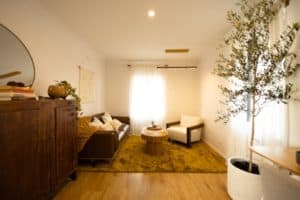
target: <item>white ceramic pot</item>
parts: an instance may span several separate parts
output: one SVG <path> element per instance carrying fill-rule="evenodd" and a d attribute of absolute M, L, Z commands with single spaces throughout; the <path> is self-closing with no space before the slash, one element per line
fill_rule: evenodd
<path fill-rule="evenodd" d="M 227 185 L 227 189 L 230 196 L 233 200 L 260 200 L 262 199 L 262 195 L 261 178 L 259 174 L 250 173 L 246 170 L 243 170 L 235 166 L 234 163 L 239 162 L 248 162 L 248 159 L 241 158 L 235 157 L 230 157 L 228 160 L 228 164 Z"/>

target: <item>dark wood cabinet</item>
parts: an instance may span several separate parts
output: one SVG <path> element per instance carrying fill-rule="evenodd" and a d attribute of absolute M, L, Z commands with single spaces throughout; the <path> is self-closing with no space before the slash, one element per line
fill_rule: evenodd
<path fill-rule="evenodd" d="M 39 109 L 37 105 L 32 105 L 29 107 L 23 107 L 18 105 L 18 110 L 15 110 L 8 105 L 3 106 L 5 107 L 0 106 L 0 196 L 4 199 L 22 199 L 25 195 L 29 199 L 35 199 L 34 195 L 38 188 L 38 165 L 36 165 L 36 153 L 39 149 L 39 127 L 35 125 L 39 123 Z M 31 183 L 28 184 L 25 180 L 31 180 Z"/>
<path fill-rule="evenodd" d="M 54 181 L 54 185 L 57 185 L 63 181 L 67 176 L 72 175 L 74 176 L 73 172 L 76 167 L 77 163 L 76 139 L 74 134 L 76 131 L 76 112 L 75 107 L 71 108 L 67 106 L 62 105 L 55 108 L 56 127 L 55 146 L 55 157 L 56 163 L 55 161 L 56 167 L 55 165 L 56 176 Z"/>
<path fill-rule="evenodd" d="M 0 102 L 0 193 L 1 199 L 45 199 L 49 197 L 49 194 L 53 192 L 59 184 L 71 175 L 75 178 L 76 172 L 77 159 L 76 142 L 76 115 L 75 104 L 73 101 L 57 100 L 42 100 L 40 101 L 4 101 Z"/>

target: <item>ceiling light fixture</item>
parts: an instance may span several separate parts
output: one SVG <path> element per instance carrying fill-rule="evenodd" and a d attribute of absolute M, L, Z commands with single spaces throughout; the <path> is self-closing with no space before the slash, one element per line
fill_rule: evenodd
<path fill-rule="evenodd" d="M 148 10 L 148 17 L 152 18 L 155 17 L 156 13 L 154 10 Z"/>
<path fill-rule="evenodd" d="M 156 66 L 157 69 L 196 69 L 199 67 L 195 66 L 174 66 L 164 65 L 162 66 Z"/>
<path fill-rule="evenodd" d="M 189 53 L 189 49 L 165 49 L 165 53 Z"/>

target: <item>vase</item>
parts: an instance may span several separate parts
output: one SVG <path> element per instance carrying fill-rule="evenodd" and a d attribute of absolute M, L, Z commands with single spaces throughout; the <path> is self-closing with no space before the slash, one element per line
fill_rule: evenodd
<path fill-rule="evenodd" d="M 227 185 L 227 189 L 229 194 L 232 199 L 237 200 L 261 200 L 262 196 L 261 178 L 259 173 L 258 170 L 258 165 L 254 163 L 253 164 L 253 170 L 255 167 L 257 172 L 258 173 L 248 172 L 248 168 L 249 162 L 247 159 L 236 157 L 232 157 L 228 159 L 228 166 Z M 243 166 L 245 167 L 240 167 Z"/>
<path fill-rule="evenodd" d="M 56 85 L 50 85 L 48 88 L 48 95 L 52 98 L 66 98 L 67 94 L 68 95 L 64 86 Z"/>

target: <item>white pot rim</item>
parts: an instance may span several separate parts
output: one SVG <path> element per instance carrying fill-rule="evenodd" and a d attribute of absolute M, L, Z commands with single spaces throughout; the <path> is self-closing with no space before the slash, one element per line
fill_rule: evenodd
<path fill-rule="evenodd" d="M 232 156 L 233 157 L 229 157 L 227 160 L 227 164 L 228 168 L 230 166 L 238 170 L 243 173 L 253 176 L 260 176 L 260 174 L 258 174 L 252 173 L 246 170 L 241 169 L 237 167 L 234 165 L 233 164 L 234 161 L 244 161 L 249 162 L 249 159 L 244 157 Z M 259 169 L 259 165 L 255 162 L 252 163 L 258 166 Z"/>

